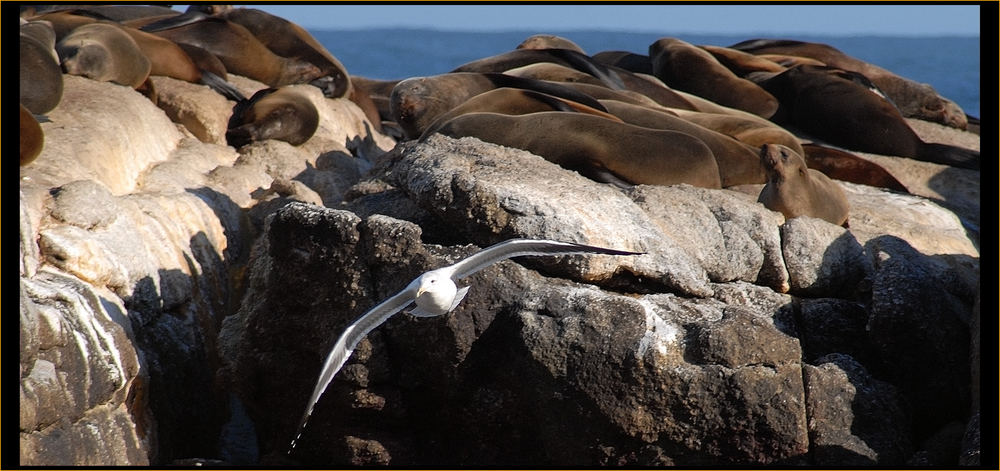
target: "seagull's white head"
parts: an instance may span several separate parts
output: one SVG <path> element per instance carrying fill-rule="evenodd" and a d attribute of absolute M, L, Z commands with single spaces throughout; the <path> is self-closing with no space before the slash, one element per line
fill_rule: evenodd
<path fill-rule="evenodd" d="M 457 288 L 451 278 L 449 273 L 444 273 L 438 270 L 434 270 L 421 275 L 418 279 L 418 284 L 415 302 L 417 306 L 428 313 L 436 315 L 441 315 L 446 313 L 453 307 L 457 293 Z"/>

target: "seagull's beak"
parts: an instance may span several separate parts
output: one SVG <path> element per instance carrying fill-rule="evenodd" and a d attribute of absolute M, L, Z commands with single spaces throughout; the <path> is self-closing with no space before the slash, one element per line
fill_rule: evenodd
<path fill-rule="evenodd" d="M 422 284 L 421 286 L 419 286 L 415 297 L 418 298 L 424 293 L 426 292 L 425 288 Z"/>

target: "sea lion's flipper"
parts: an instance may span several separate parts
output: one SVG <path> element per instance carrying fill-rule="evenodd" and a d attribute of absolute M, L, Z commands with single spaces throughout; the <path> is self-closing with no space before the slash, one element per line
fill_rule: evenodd
<path fill-rule="evenodd" d="M 545 51 L 566 61 L 575 69 L 588 74 L 598 79 L 607 86 L 612 89 L 625 91 L 626 87 L 620 77 L 612 70 L 606 66 L 594 60 L 588 56 L 568 49 L 546 49 Z"/>
<path fill-rule="evenodd" d="M 246 100 L 246 96 L 232 84 L 211 72 L 203 71 L 202 70 L 201 83 L 208 86 L 228 99 L 238 103 Z"/>
<path fill-rule="evenodd" d="M 750 39 L 726 47 L 734 49 L 746 52 L 752 52 L 755 50 L 765 48 L 781 46 L 795 46 L 805 44 L 801 41 L 778 39 Z"/>
<path fill-rule="evenodd" d="M 950 145 L 935 143 L 927 143 L 918 149 L 916 159 L 919 160 L 963 168 L 976 170 L 980 170 L 980 152 Z"/>
<path fill-rule="evenodd" d="M 873 162 L 845 151 L 809 143 L 801 145 L 805 153 L 804 159 L 808 168 L 818 170 L 830 178 L 908 193 L 908 189 L 883 167 Z"/>
<path fill-rule="evenodd" d="M 152 32 L 162 31 L 188 25 L 206 19 L 210 18 L 210 15 L 199 11 L 190 11 L 175 16 L 162 19 L 145 25 L 139 28 L 142 31 L 153 33 Z"/>

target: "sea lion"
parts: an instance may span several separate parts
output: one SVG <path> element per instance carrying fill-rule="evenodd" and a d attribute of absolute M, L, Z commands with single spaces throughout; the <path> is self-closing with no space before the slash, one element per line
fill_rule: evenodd
<path fill-rule="evenodd" d="M 738 140 L 756 149 L 765 144 L 773 143 L 780 144 L 791 148 L 802 156 L 803 152 L 799 139 L 793 134 L 782 127 L 753 115 L 743 116 L 676 109 L 670 109 L 671 112 L 686 120 Z"/>
<path fill-rule="evenodd" d="M 234 108 L 233 114 L 229 122 L 226 138 L 229 145 L 238 148 L 253 142 L 269 139 L 281 140 L 297 146 L 307 141 L 315 132 L 318 127 L 319 115 L 314 103 L 298 89 L 285 87 L 280 89 L 269 88 L 258 91 L 248 100 L 238 103 Z"/>
<path fill-rule="evenodd" d="M 310 82 L 325 75 L 322 71 L 312 63 L 301 59 L 284 57 L 274 53 L 243 26 L 222 18 L 206 17 L 192 23 L 151 32 L 156 35 L 173 41 L 198 47 L 216 56 L 224 65 L 228 72 L 254 79 L 273 87 Z M 128 22 L 131 27 L 140 23 Z"/>
<path fill-rule="evenodd" d="M 457 68 L 452 72 L 465 72 L 498 73 L 524 66 L 544 62 L 558 64 L 587 74 L 597 78 L 605 87 L 618 91 L 625 90 L 640 93 L 665 106 L 682 106 L 684 100 L 658 79 L 652 80 L 624 69 L 603 64 L 575 51 L 564 49 L 520 49 L 470 62 Z"/>
<path fill-rule="evenodd" d="M 558 82 L 577 82 L 586 83 L 603 86 L 602 82 L 595 77 L 572 68 L 549 62 L 538 62 L 507 70 L 501 73 L 508 75 L 539 80 L 544 80 Z"/>
<path fill-rule="evenodd" d="M 591 56 L 596 61 L 603 64 L 617 67 L 637 73 L 652 75 L 652 63 L 649 56 L 626 51 L 602 51 Z"/>
<path fill-rule="evenodd" d="M 20 34 L 29 36 L 43 45 L 53 58 L 53 60 L 58 61 L 58 56 L 55 50 L 56 36 L 52 23 L 48 21 L 40 20 L 27 21 L 22 18 L 22 22 L 20 26 Z"/>
<path fill-rule="evenodd" d="M 19 75 L 20 103 L 32 113 L 37 114 L 44 114 L 55 108 L 61 100 L 63 89 L 63 81 L 62 72 L 57 58 L 52 56 L 54 49 L 49 45 L 38 40 L 36 34 L 20 34 L 19 59 Z"/>
<path fill-rule="evenodd" d="M 828 64 L 811 58 L 780 54 L 761 54 L 756 56 L 773 62 L 774 62 L 787 68 L 797 65 L 815 65 L 824 66 Z"/>
<path fill-rule="evenodd" d="M 118 26 L 104 23 L 92 23 L 80 26 L 72 31 L 55 46 L 63 69 L 68 74 L 84 76 L 97 81 L 108 81 L 136 88 L 146 82 L 151 68 L 151 64 L 134 40 Z"/>
<path fill-rule="evenodd" d="M 720 188 L 718 165 L 710 149 L 699 139 L 680 132 L 650 129 L 617 122 L 588 114 L 554 111 L 517 115 L 507 115 L 495 113 L 469 113 L 458 116 L 446 122 L 438 129 L 439 133 L 454 137 L 470 136 L 499 145 L 523 149 L 566 168 L 576 170 L 594 180 L 617 183 L 670 185 L 683 183 L 706 188 Z"/>
<path fill-rule="evenodd" d="M 653 74 L 670 87 L 689 92 L 725 106 L 742 110 L 767 118 L 771 117 L 778 108 L 778 100 L 754 83 L 737 76 L 712 56 L 709 52 L 681 40 L 673 38 L 662 38 L 649 45 L 649 56 L 652 62 Z"/>
<path fill-rule="evenodd" d="M 243 27 L 272 52 L 278 56 L 310 63 L 318 69 L 319 75 L 308 82 L 324 91 L 325 96 L 332 98 L 350 97 L 351 93 L 351 82 L 345 67 L 321 44 L 303 28 L 280 17 L 252 8 L 233 8 L 227 5 L 191 5 L 183 15 L 144 25 L 142 29 L 148 31 L 156 31 L 188 25 L 210 19 L 223 19 Z"/>
<path fill-rule="evenodd" d="M 352 74 L 351 79 L 352 86 L 363 88 L 368 94 L 374 103 L 382 120 L 394 120 L 391 111 L 390 102 L 389 98 L 393 88 L 402 80 L 386 80 L 372 79 Z"/>
<path fill-rule="evenodd" d="M 808 143 L 802 145 L 805 162 L 810 169 L 814 169 L 834 179 L 888 189 L 901 192 L 908 193 L 908 189 L 883 167 L 873 162 L 845 151 L 816 144 Z"/>
<path fill-rule="evenodd" d="M 968 122 L 966 114 L 956 103 L 940 95 L 929 85 L 920 83 L 907 79 L 881 67 L 852 57 L 827 44 L 777 39 L 752 39 L 732 45 L 730 48 L 746 51 L 755 54 L 781 54 L 804 57 L 814 59 L 828 66 L 860 73 L 868 78 L 884 91 L 904 116 L 936 122 L 961 129 L 966 129 Z"/>
<path fill-rule="evenodd" d="M 598 116 L 618 122 L 623 121 L 614 115 L 573 101 L 531 90 L 502 87 L 476 95 L 438 117 L 424 132 L 420 138 L 421 141 L 437 130 L 440 125 L 457 116 L 474 112 L 488 112 L 512 115 L 517 115 L 548 111 L 578 112 Z"/>
<path fill-rule="evenodd" d="M 770 72 L 780 72 L 785 71 L 786 67 L 765 58 L 752 54 L 734 49 L 723 47 L 707 45 L 698 46 L 707 51 L 724 66 L 738 76 L 742 77 L 751 72 L 759 71 Z"/>
<path fill-rule="evenodd" d="M 661 111 L 637 105 L 611 100 L 602 100 L 601 102 L 609 112 L 627 123 L 643 127 L 681 132 L 698 138 L 710 148 L 718 164 L 722 188 L 743 184 L 760 184 L 765 182 L 766 176 L 760 161 L 757 149 L 726 135 L 696 124 L 667 111 Z"/>
<path fill-rule="evenodd" d="M 226 80 L 227 74 L 224 65 L 214 56 L 200 48 L 188 45 L 181 46 L 168 39 L 127 26 L 115 24 L 133 39 L 150 62 L 151 66 L 149 75 L 170 77 L 176 79 L 208 86 L 228 99 L 236 102 L 247 99 L 242 92 Z M 195 61 L 192 54 L 200 60 Z"/>
<path fill-rule="evenodd" d="M 44 144 L 44 135 L 36 116 L 21 103 L 20 108 L 19 126 L 20 128 L 19 136 L 20 146 L 20 167 L 31 163 L 40 154 Z"/>
<path fill-rule="evenodd" d="M 980 169 L 980 152 L 943 144 L 926 143 L 911 129 L 894 105 L 857 81 L 855 77 L 834 68 L 800 65 L 760 82 L 760 86 L 779 99 L 781 107 L 773 119 L 780 124 L 788 124 L 832 144 L 854 150 L 903 157 L 971 169 Z"/>
<path fill-rule="evenodd" d="M 516 46 L 516 49 L 550 49 L 555 48 L 572 50 L 582 54 L 586 54 L 582 48 L 572 41 L 566 38 L 549 34 L 537 34 L 529 37 Z"/>
<path fill-rule="evenodd" d="M 819 218 L 836 225 L 845 225 L 848 218 L 849 206 L 846 195 L 840 185 L 818 171 L 807 168 L 803 157 L 789 148 L 775 144 L 765 144 L 760 151 L 760 160 L 767 173 L 768 179 L 758 198 L 759 202 L 769 209 L 780 212 L 788 219 L 800 216 Z"/>
<path fill-rule="evenodd" d="M 643 106 L 648 106 L 655 109 L 668 108 L 695 109 L 695 107 L 685 98 L 671 89 L 672 98 L 670 101 L 664 100 L 662 103 L 644 94 L 630 90 L 615 90 L 602 86 L 579 82 L 563 82 L 562 85 L 567 88 L 570 88 L 585 94 L 597 100 L 601 100 L 605 99 L 622 101 Z"/>
<path fill-rule="evenodd" d="M 597 100 L 562 84 L 491 73 L 449 73 L 427 77 L 415 77 L 401 81 L 394 87 L 390 97 L 390 103 L 393 119 L 404 131 L 408 139 L 418 138 L 437 117 L 478 94 L 501 87 L 520 88 L 533 90 L 578 102 L 602 111 L 606 111 Z"/>

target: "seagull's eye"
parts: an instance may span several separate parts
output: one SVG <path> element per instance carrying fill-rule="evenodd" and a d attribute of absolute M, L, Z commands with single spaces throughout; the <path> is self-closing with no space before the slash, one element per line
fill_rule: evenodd
<path fill-rule="evenodd" d="M 430 283 L 436 283 L 436 279 L 432 279 L 431 278 Z"/>

